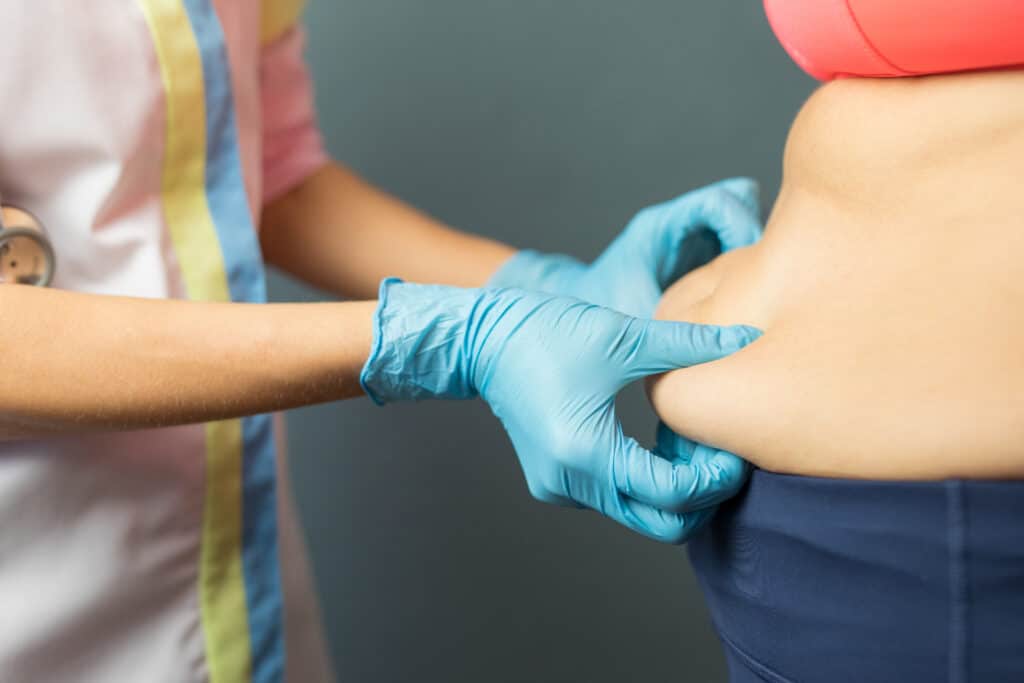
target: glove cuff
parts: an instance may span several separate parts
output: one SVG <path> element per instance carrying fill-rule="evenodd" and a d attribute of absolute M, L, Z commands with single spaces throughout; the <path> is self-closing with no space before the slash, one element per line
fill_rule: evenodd
<path fill-rule="evenodd" d="M 402 281 L 397 278 L 385 278 L 380 283 L 378 293 L 378 303 L 372 321 L 373 328 L 371 348 L 370 354 L 359 375 L 359 382 L 364 392 L 376 405 L 383 406 L 388 400 L 382 395 L 384 387 L 379 376 L 382 363 L 381 356 L 381 349 L 383 341 L 383 336 L 381 330 L 381 315 L 386 303 L 390 284 Z"/>
<path fill-rule="evenodd" d="M 387 278 L 381 282 L 378 298 L 379 302 L 373 318 L 374 331 L 371 352 L 360 374 L 360 384 L 367 395 L 379 405 L 401 400 L 417 400 L 433 398 L 466 399 L 476 397 L 476 392 L 470 381 L 470 357 L 465 339 L 468 321 L 480 296 L 479 290 L 443 286 L 408 284 L 397 278 Z"/>

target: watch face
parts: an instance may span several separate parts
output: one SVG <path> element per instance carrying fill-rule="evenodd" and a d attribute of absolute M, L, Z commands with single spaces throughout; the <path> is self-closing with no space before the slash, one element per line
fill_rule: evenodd
<path fill-rule="evenodd" d="M 49 260 L 48 253 L 39 239 L 29 234 L 13 234 L 6 236 L 0 232 L 0 283 L 7 283 L 38 285 L 45 284 L 49 270 Z"/>

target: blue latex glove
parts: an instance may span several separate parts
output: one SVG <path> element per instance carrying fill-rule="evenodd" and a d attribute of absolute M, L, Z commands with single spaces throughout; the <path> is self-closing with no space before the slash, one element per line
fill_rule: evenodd
<path fill-rule="evenodd" d="M 375 320 L 374 347 L 360 377 L 365 392 L 379 403 L 405 399 L 482 397 L 505 427 L 519 456 L 531 494 L 546 502 L 592 508 L 649 537 L 675 543 L 686 536 L 694 522 L 687 512 L 709 506 L 733 493 L 738 485 L 732 460 L 701 459 L 698 465 L 658 457 L 624 434 L 615 413 L 614 398 L 624 386 L 647 375 L 717 359 L 740 349 L 761 334 L 750 327 L 720 327 L 637 319 L 575 299 L 513 289 L 479 290 L 402 283 L 394 279 L 383 281 Z"/>
<path fill-rule="evenodd" d="M 750 466 L 746 461 L 732 454 L 693 441 L 674 432 L 663 423 L 658 422 L 656 454 L 674 464 L 687 466 L 697 472 L 709 482 L 716 482 L 704 488 L 711 495 L 701 502 L 699 495 L 694 497 L 694 506 L 700 508 L 687 515 L 687 525 L 676 538 L 672 539 L 675 543 L 685 543 L 711 519 L 717 510 L 718 504 L 739 492 L 749 476 Z"/>
<path fill-rule="evenodd" d="M 683 242 L 697 233 L 710 230 L 717 236 L 721 250 L 726 251 L 755 243 L 759 240 L 763 229 L 759 215 L 758 186 L 751 178 L 733 178 L 687 193 L 674 200 L 642 210 L 629 224 L 620 236 L 589 266 L 569 256 L 523 250 L 512 257 L 491 277 L 490 287 L 517 287 L 574 297 L 642 318 L 651 318 L 664 289 L 697 264 L 686 258 Z"/>

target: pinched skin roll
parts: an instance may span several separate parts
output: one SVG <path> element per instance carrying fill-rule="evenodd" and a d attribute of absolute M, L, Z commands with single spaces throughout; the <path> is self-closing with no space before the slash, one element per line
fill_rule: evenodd
<path fill-rule="evenodd" d="M 724 255 L 680 281 L 662 298 L 659 317 L 719 324 L 753 324 L 766 332 L 760 340 L 727 359 L 664 375 L 649 386 L 654 408 L 671 427 L 688 437 L 734 452 L 769 470 L 797 474 L 878 479 L 1015 478 L 1024 476 L 1024 282 L 1020 276 L 1024 245 L 1024 71 L 997 71 L 910 79 L 842 79 L 823 86 L 808 100 L 792 127 L 785 154 L 783 186 L 760 244 Z"/>

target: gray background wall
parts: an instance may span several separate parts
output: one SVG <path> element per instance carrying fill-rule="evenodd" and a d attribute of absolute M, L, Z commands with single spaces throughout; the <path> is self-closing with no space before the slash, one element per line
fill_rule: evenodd
<path fill-rule="evenodd" d="M 762 180 L 766 210 L 779 186 L 781 154 L 789 122 L 814 84 L 791 64 L 771 34 L 759 2 L 643 0 L 313 0 L 306 16 L 322 126 L 332 153 L 373 181 L 455 225 L 519 245 L 593 258 L 638 209 L 722 177 L 747 173 Z M 296 411 L 289 419 L 293 474 L 320 588 L 327 632 L 340 678 L 349 681 L 587 681 L 723 681 L 725 666 L 683 550 L 643 540 L 594 515 L 537 504 L 527 493 L 513 450 L 484 405 L 477 403 L 403 405 L 380 409 L 362 400 Z M 620 400 L 628 430 L 648 441 L 655 423 L 638 390 Z M 271 293 L 278 300 L 307 300 L 321 296 L 275 276 Z"/>

